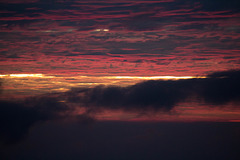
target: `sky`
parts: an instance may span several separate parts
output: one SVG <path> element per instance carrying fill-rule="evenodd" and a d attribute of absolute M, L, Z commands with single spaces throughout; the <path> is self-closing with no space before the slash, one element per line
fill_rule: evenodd
<path fill-rule="evenodd" d="M 18 73 L 68 74 L 92 75 L 153 76 L 189 76 L 202 75 L 209 72 L 239 68 L 239 49 L 239 22 L 239 2 L 235 0 L 226 1 L 188 0 L 155 0 L 151 1 L 137 0 L 104 1 L 88 0 L 72 0 L 68 1 L 56 0 L 12 0 L 11 2 L 7 1 L 1 1 L 1 64 L 0 72 L 3 74 Z"/>
<path fill-rule="evenodd" d="M 7 159 L 36 159 L 36 155 L 41 155 L 40 159 L 56 159 L 65 158 L 72 154 L 72 159 L 79 159 L 80 153 L 87 159 L 97 159 L 91 153 L 95 153 L 106 159 L 131 159 L 135 156 L 144 159 L 175 159 L 180 156 L 186 159 L 222 159 L 235 159 L 237 155 L 236 145 L 239 141 L 236 135 L 239 135 L 240 109 L 240 2 L 235 0 L 110 0 L 0 0 L 0 125 L 2 129 L 0 133 L 0 150 Z M 52 149 L 57 143 L 69 145 L 70 149 L 61 147 L 52 152 L 45 149 L 46 155 L 40 154 L 52 139 Z M 228 150 L 217 147 L 220 145 L 230 146 Z M 118 140 L 108 139 L 111 135 L 119 138 Z M 204 139 L 203 134 L 206 138 L 203 144 L 197 138 Z M 101 148 L 102 145 L 107 148 L 106 154 Z M 69 142 L 62 140 L 67 135 Z M 144 142 L 152 147 L 147 149 Z M 100 143 L 93 148 L 95 141 Z M 170 156 L 173 151 L 177 157 Z M 54 140 L 52 135 L 59 134 Z M 129 148 L 139 145 L 138 149 Z M 212 138 L 215 133 L 219 138 Z M 200 143 L 194 147 L 193 142 Z M 159 146 L 156 142 L 164 142 Z M 60 151 L 59 158 L 55 155 Z M 205 152 L 199 157 L 200 151 Z M 80 139 L 75 144 L 74 139 Z M 108 145 L 117 147 L 112 149 Z M 177 150 L 174 145 L 182 149 Z M 75 148 L 80 146 L 80 151 Z M 206 151 L 212 149 L 212 153 Z M 104 141 L 109 142 L 103 145 Z"/>

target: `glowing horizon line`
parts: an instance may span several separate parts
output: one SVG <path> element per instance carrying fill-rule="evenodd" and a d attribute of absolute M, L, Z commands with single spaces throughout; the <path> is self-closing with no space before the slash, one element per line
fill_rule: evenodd
<path fill-rule="evenodd" d="M 47 77 L 53 77 L 51 76 L 46 76 L 43 74 L 6 74 L 4 75 L 0 75 L 0 77 L 6 77 L 17 78 L 32 77 L 36 77 L 40 78 Z"/>
<path fill-rule="evenodd" d="M 97 76 L 95 77 L 110 79 L 143 79 L 147 80 L 150 79 L 148 80 L 161 79 L 185 79 L 202 78 L 207 78 L 204 76 Z M 54 78 L 52 77 L 58 78 L 54 76 L 47 76 L 43 74 L 6 74 L 4 75 L 0 75 L 0 79 L 2 77 L 21 78 L 27 77 L 44 78 Z M 74 76 L 77 77 L 82 77 L 86 78 L 89 77 L 93 77 L 91 76 Z"/>
<path fill-rule="evenodd" d="M 191 79 L 196 77 L 193 76 L 149 76 L 151 77 L 145 76 L 109 76 L 110 78 L 121 79 Z"/>

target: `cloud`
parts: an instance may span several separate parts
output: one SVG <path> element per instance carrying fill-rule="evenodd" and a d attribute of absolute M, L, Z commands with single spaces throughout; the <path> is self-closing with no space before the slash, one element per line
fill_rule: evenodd
<path fill-rule="evenodd" d="M 240 100 L 240 83 L 239 85 L 240 77 L 240 71 L 238 70 L 231 70 L 233 71 L 216 72 L 209 75 L 208 74 L 208 78 L 203 82 L 202 87 L 202 92 L 200 92 L 200 97 L 203 97 L 206 102 L 209 103 L 216 105 L 227 104 L 225 103 L 234 102 L 239 102 Z"/>
<path fill-rule="evenodd" d="M 176 105 L 180 103 L 197 97 L 196 100 L 217 106 L 221 106 L 233 102 L 239 102 L 240 94 L 240 87 L 239 83 L 240 77 L 240 70 L 230 70 L 232 71 L 219 72 L 213 73 L 208 75 L 207 78 L 201 79 L 196 78 L 192 79 L 182 80 L 170 80 L 166 81 L 162 80 L 154 80 L 142 82 L 131 86 L 126 87 L 110 86 L 99 86 L 92 88 L 74 88 L 70 91 L 66 92 L 64 96 L 67 96 L 67 101 L 78 104 L 82 107 L 86 107 L 89 112 L 96 111 L 103 109 L 121 110 L 138 112 L 161 111 L 171 111 Z"/>
<path fill-rule="evenodd" d="M 28 132 L 31 127 L 38 122 L 42 122 L 66 117 L 69 111 L 71 110 L 66 104 L 59 102 L 58 98 L 46 96 L 40 97 L 42 96 L 38 97 L 29 98 L 23 101 L 18 102 L 0 101 L 0 129 L 1 127 L 0 136 L 0 141 L 4 144 L 12 144 L 17 142 L 24 138 Z"/>
<path fill-rule="evenodd" d="M 179 103 L 191 100 L 195 97 L 202 102 L 203 101 L 207 104 L 218 106 L 223 106 L 229 103 L 238 103 L 240 99 L 240 70 L 232 70 L 228 71 L 211 73 L 205 78 L 198 79 L 198 78 L 182 80 L 154 80 L 146 81 L 125 87 L 115 86 L 98 86 L 91 88 L 74 88 L 64 93 L 52 93 L 28 98 L 21 101 L 0 101 L 0 125 L 1 129 L 0 134 L 0 141 L 4 144 L 10 144 L 18 142 L 26 136 L 29 130 L 34 124 L 51 120 L 70 118 L 74 118 L 80 122 L 85 123 L 90 123 L 94 121 L 95 114 L 104 110 L 120 110 L 128 112 L 132 112 L 141 114 L 154 113 L 160 111 L 168 113 Z M 75 111 L 79 108 L 85 108 L 85 112 L 75 115 Z M 237 108 L 240 105 L 236 105 Z"/>
<path fill-rule="evenodd" d="M 15 4 L 19 4 L 24 3 L 22 4 L 29 3 L 35 3 L 39 1 L 40 0 L 14 0 L 10 1 L 6 0 L 1 0 L 1 3 L 6 3 Z"/>
<path fill-rule="evenodd" d="M 80 106 L 86 107 L 90 110 L 102 108 L 107 109 L 122 109 L 128 111 L 143 111 L 160 110 L 169 111 L 180 102 L 183 102 L 193 98 L 193 97 L 197 97 L 198 100 L 203 101 L 208 104 L 217 105 L 215 106 L 224 105 L 231 102 L 239 102 L 240 94 L 240 87 L 239 83 L 240 79 L 240 70 L 230 70 L 232 71 L 216 72 L 208 75 L 207 78 L 201 79 L 196 78 L 192 79 L 182 80 L 170 80 L 166 81 L 162 80 L 154 80 L 142 82 L 131 86 L 126 87 L 108 86 L 99 86 L 92 88 L 75 88 L 70 91 L 65 93 L 65 96 L 67 96 L 69 102 L 78 103 L 82 105 Z"/>
<path fill-rule="evenodd" d="M 35 109 L 31 108 L 27 108 L 22 105 L 22 104 L 11 102 L 2 102 L 4 101 L 0 102 L 1 107 L 0 108 L 0 125 L 1 129 L 0 136 L 0 140 L 4 143 L 14 143 L 24 137 L 30 126 L 31 126 L 38 121 L 42 120 L 45 118 L 43 116 L 38 113 Z"/>
<path fill-rule="evenodd" d="M 147 81 L 145 82 L 139 83 L 135 85 L 127 87 L 107 86 L 96 86 L 98 87 L 84 89 L 80 88 L 75 88 L 70 91 L 66 93 L 69 102 L 80 103 L 82 107 L 87 107 L 90 111 L 94 110 L 103 109 L 121 109 L 127 111 L 135 111 L 139 112 L 154 111 L 162 110 L 166 111 L 170 111 L 177 103 L 186 98 L 188 91 L 183 89 L 187 84 L 183 81 L 176 83 L 176 81 Z"/>
<path fill-rule="evenodd" d="M 117 72 L 124 74 L 131 69 L 135 75 L 145 71 L 153 75 L 158 75 L 163 73 L 160 71 L 166 71 L 170 74 L 179 74 L 184 73 L 175 70 L 176 66 L 180 70 L 191 67 L 185 74 L 189 75 L 196 74 L 201 74 L 208 70 L 213 70 L 217 68 L 226 69 L 238 67 L 239 59 L 239 34 L 235 34 L 239 31 L 239 21 L 235 18 L 239 16 L 239 3 L 233 0 L 229 1 L 188 1 L 184 0 L 176 1 L 171 0 L 157 1 L 137 1 L 127 0 L 123 2 L 113 1 L 72 1 L 68 2 L 51 0 L 52 1 L 41 0 L 36 3 L 25 3 L 33 0 L 13 0 L 13 4 L 12 2 L 2 4 L 0 10 L 2 20 L 0 24 L 2 38 L 0 42 L 1 51 L 1 72 L 6 72 L 6 67 L 9 72 L 26 71 L 39 72 L 47 74 L 56 73 L 71 73 L 79 72 L 86 74 L 114 73 L 115 69 L 103 68 L 109 62 L 117 64 L 119 68 Z M 167 63 L 153 63 L 150 61 L 144 65 L 130 68 L 132 65 L 133 58 L 138 59 L 144 56 L 150 56 L 154 59 L 161 57 L 169 60 Z M 50 60 L 67 59 L 65 64 L 72 64 L 70 65 L 64 65 L 58 63 L 50 64 L 55 66 L 44 65 Z M 111 59 L 113 56 L 123 56 L 130 61 L 126 61 L 125 65 L 119 66 L 123 59 Z M 98 58 L 99 62 L 88 65 L 87 72 L 84 65 L 89 62 L 87 59 L 97 60 Z M 199 58 L 209 58 L 210 55 L 216 62 L 208 60 L 204 62 Z M 222 57 L 229 56 L 235 57 L 233 61 L 228 61 Z M 98 31 L 95 29 L 110 29 L 106 32 Z M 173 61 L 170 57 L 182 59 L 178 61 Z M 75 56 L 73 62 L 69 57 L 71 56 Z M 195 61 L 191 61 L 194 57 Z"/>

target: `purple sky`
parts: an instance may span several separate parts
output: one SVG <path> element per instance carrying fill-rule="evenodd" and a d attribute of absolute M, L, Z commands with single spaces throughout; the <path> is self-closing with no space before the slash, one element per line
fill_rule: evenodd
<path fill-rule="evenodd" d="M 155 1 L 131 0 L 113 1 L 77 0 L 66 1 L 56 0 L 12 0 L 11 2 L 5 1 L 1 1 L 0 13 L 1 40 L 0 38 L 0 73 L 4 74 L 17 73 L 71 74 L 94 75 L 142 75 L 157 76 L 162 75 L 185 76 L 204 75 L 209 72 L 226 70 L 239 68 L 240 58 L 239 53 L 240 47 L 240 21 L 239 2 L 232 0 L 228 1 L 220 0 L 213 0 L 209 1 L 205 0 L 198 1 L 194 0 L 159 0 Z"/>

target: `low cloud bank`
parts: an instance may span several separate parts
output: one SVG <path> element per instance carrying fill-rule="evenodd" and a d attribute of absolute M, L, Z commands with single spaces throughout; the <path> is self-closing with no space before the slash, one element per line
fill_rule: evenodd
<path fill-rule="evenodd" d="M 171 80 L 166 81 L 162 80 L 155 80 L 145 81 L 128 87 L 108 86 L 99 86 L 92 88 L 74 88 L 68 92 L 55 94 L 50 94 L 32 97 L 19 102 L 0 101 L 0 125 L 1 129 L 0 134 L 0 142 L 4 144 L 11 144 L 17 142 L 23 138 L 31 127 L 38 122 L 66 118 L 73 116 L 73 111 L 79 107 L 84 107 L 87 111 L 78 117 L 81 121 L 90 121 L 92 120 L 91 116 L 97 111 L 106 109 L 130 111 L 142 113 L 147 112 L 163 111 L 168 112 L 172 110 L 177 104 L 196 98 L 200 101 L 209 104 L 217 106 L 223 106 L 228 103 L 239 103 L 240 99 L 240 70 L 230 70 L 232 71 L 216 72 L 208 75 L 207 78 L 202 79 L 194 78 L 196 79 L 176 80 L 177 81 Z M 72 106 L 68 104 L 78 104 Z"/>
<path fill-rule="evenodd" d="M 179 80 L 167 80 L 169 81 L 161 80 L 154 80 L 146 81 L 130 86 L 126 87 L 108 86 L 99 86 L 92 88 L 74 88 L 70 91 L 66 92 L 64 95 L 68 102 L 79 103 L 80 105 L 90 109 L 99 108 L 117 109 L 132 110 L 158 110 L 169 111 L 176 105 L 181 102 L 187 101 L 191 99 L 196 98 L 201 101 L 214 105 L 223 105 L 232 102 L 240 102 L 240 70 L 232 70 L 230 71 L 220 72 L 216 72 L 208 75 L 207 78 L 199 78 Z"/>

